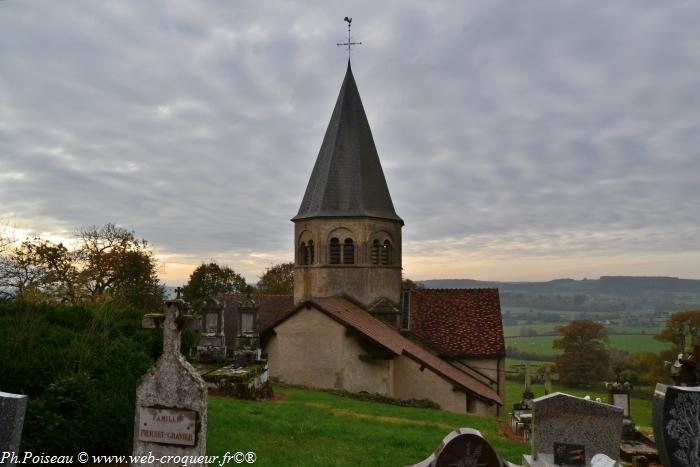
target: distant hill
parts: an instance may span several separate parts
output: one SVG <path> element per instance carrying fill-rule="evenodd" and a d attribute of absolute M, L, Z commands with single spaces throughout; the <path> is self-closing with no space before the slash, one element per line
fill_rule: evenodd
<path fill-rule="evenodd" d="M 482 281 L 467 279 L 439 279 L 420 281 L 426 288 L 498 288 L 503 291 L 551 293 L 579 293 L 624 295 L 630 293 L 635 294 L 652 292 L 659 293 L 681 293 L 700 294 L 700 280 L 669 277 L 602 276 L 598 279 L 585 279 L 581 280 L 567 279 L 559 279 L 543 282 L 516 282 Z"/>
<path fill-rule="evenodd" d="M 598 279 L 559 279 L 543 282 L 515 282 L 481 281 L 469 279 L 443 279 L 420 281 L 426 288 L 499 288 L 502 304 L 516 306 L 535 306 L 547 309 L 556 309 L 578 311 L 610 311 L 637 308 L 646 308 L 662 311 L 674 311 L 700 306 L 700 280 L 665 277 L 603 276 Z"/>

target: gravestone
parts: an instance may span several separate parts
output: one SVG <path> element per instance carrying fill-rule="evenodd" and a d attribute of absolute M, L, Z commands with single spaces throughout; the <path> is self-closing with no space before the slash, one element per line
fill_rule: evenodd
<path fill-rule="evenodd" d="M 608 403 L 615 406 L 623 409 L 623 414 L 625 418 L 630 418 L 630 394 L 633 388 L 629 382 L 613 382 L 611 383 L 606 383 L 605 386 L 608 391 Z"/>
<path fill-rule="evenodd" d="M 654 395 L 653 404 L 653 425 L 656 444 L 660 460 L 665 467 L 688 466 L 696 466 L 700 465 L 699 451 L 700 447 L 700 387 L 680 387 L 657 384 Z"/>
<path fill-rule="evenodd" d="M 158 458 L 164 455 L 181 456 L 204 456 L 206 452 L 207 414 L 207 391 L 205 382 L 193 367 L 185 360 L 180 351 L 180 335 L 182 330 L 187 328 L 191 329 L 200 327 L 198 321 L 188 312 L 188 308 L 182 300 L 172 300 L 166 302 L 164 315 L 150 314 L 144 317 L 143 326 L 149 328 L 162 327 L 164 336 L 163 353 L 152 368 L 142 378 L 136 392 L 136 405 L 133 454 L 140 457 L 142 462 L 134 462 L 132 466 L 153 466 L 152 460 L 146 460 L 151 456 Z M 189 463 L 193 466 L 204 466 L 205 464 Z M 157 465 L 182 465 L 174 463 Z"/>
<path fill-rule="evenodd" d="M 260 360 L 261 354 L 259 335 L 257 330 L 258 310 L 258 305 L 252 298 L 249 289 L 246 299 L 239 304 L 238 309 L 238 333 L 235 343 L 236 348 L 234 353 L 236 365 L 245 366 Z"/>
<path fill-rule="evenodd" d="M 22 395 L 0 392 L 0 457 L 6 453 L 15 453 L 19 456 L 19 448 L 28 396 Z M 11 456 L 8 460 L 4 458 L 0 463 L 4 465 L 15 465 Z"/>
<path fill-rule="evenodd" d="M 568 465 L 589 465 L 593 456 L 602 453 L 617 461 L 619 457 L 623 414 L 623 409 L 606 404 L 557 392 L 533 400 L 533 425 L 531 439 L 532 455 L 524 455 L 523 464 L 527 466 L 555 466 L 557 461 L 569 460 Z"/>
<path fill-rule="evenodd" d="M 223 362 L 226 358 L 226 343 L 224 331 L 224 306 L 216 299 L 209 297 L 205 301 L 201 309 L 201 329 L 196 349 L 197 353 L 197 359 L 201 363 Z"/>
<path fill-rule="evenodd" d="M 500 458 L 500 457 L 479 431 L 469 428 L 461 428 L 448 434 L 442 441 L 434 453 L 423 461 L 410 467 L 449 467 L 453 466 L 468 467 L 508 467 L 510 464 Z"/>

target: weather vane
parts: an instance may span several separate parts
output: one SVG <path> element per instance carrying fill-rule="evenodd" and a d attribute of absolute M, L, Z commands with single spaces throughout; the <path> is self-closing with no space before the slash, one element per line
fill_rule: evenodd
<path fill-rule="evenodd" d="M 354 45 L 362 45 L 362 42 L 352 42 L 351 39 L 351 28 L 352 18 L 350 18 L 346 16 L 343 20 L 348 23 L 348 38 L 346 43 L 338 43 L 335 45 L 340 46 L 347 46 L 348 54 L 348 60 L 350 60 L 351 46 Z"/>

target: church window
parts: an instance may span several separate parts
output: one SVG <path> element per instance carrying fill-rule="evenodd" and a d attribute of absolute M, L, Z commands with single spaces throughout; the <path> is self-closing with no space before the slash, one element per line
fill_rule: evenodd
<path fill-rule="evenodd" d="M 302 265 L 306 264 L 306 251 L 307 251 L 305 242 L 301 242 L 299 249 L 298 258 L 298 264 Z"/>
<path fill-rule="evenodd" d="M 373 242 L 371 250 L 371 264 L 375 265 L 379 264 L 380 246 L 380 242 L 376 238 Z"/>
<path fill-rule="evenodd" d="M 341 264 L 341 252 L 340 243 L 338 238 L 332 238 L 330 241 L 329 251 L 330 255 L 330 264 Z"/>
<path fill-rule="evenodd" d="M 385 240 L 382 246 L 380 254 L 381 264 L 386 266 L 392 262 L 392 246 L 390 240 Z"/>
<path fill-rule="evenodd" d="M 349 238 L 344 241 L 343 250 L 343 264 L 354 264 L 354 243 L 352 239 Z"/>
<path fill-rule="evenodd" d="M 310 265 L 314 265 L 315 257 L 314 244 L 313 240 L 309 240 L 307 248 L 307 260 L 308 260 L 306 264 Z"/>

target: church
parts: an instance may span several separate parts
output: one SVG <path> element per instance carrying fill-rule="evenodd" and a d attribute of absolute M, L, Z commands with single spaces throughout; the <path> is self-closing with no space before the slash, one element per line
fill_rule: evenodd
<path fill-rule="evenodd" d="M 505 397 L 505 349 L 498 291 L 494 289 L 402 289 L 402 230 L 404 223 L 395 210 L 349 61 L 347 70 L 326 132 L 297 215 L 293 217 L 295 254 L 293 306 L 291 310 L 268 321 L 260 331 L 261 344 L 268 357 L 270 376 L 291 384 L 380 394 L 401 399 L 428 399 L 453 412 L 492 415 L 502 414 Z"/>

